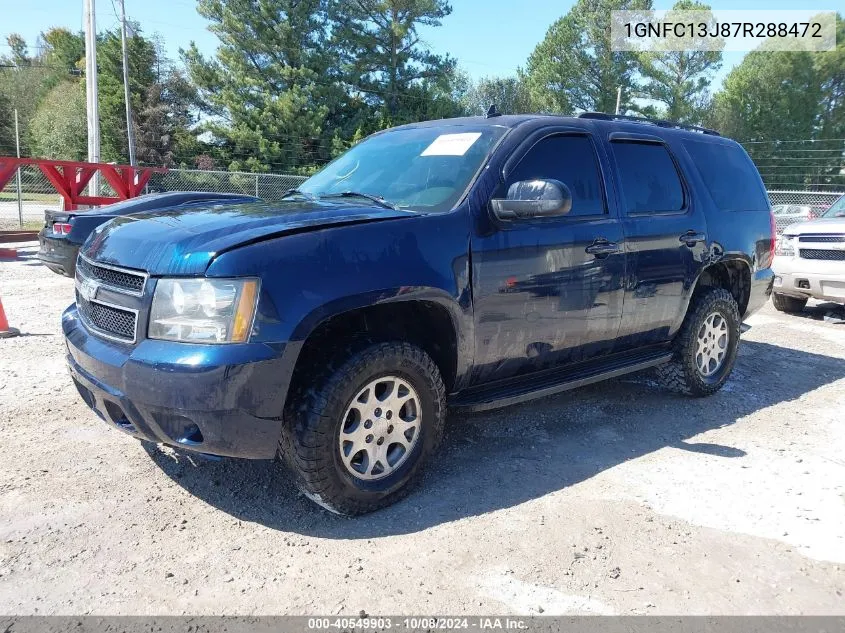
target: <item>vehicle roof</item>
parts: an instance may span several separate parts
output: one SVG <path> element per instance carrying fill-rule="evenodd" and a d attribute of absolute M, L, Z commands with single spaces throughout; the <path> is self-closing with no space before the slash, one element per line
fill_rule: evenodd
<path fill-rule="evenodd" d="M 582 116 L 566 116 L 551 114 L 528 114 L 462 117 L 433 120 L 403 125 L 392 129 L 404 129 L 451 126 L 497 127 L 516 128 L 528 122 L 544 122 L 550 125 L 562 125 L 609 132 L 621 131 L 654 135 L 663 138 L 678 136 L 692 139 L 719 142 L 734 142 L 713 131 L 704 132 L 682 127 L 671 127 L 674 123 L 655 119 L 634 119 L 614 118 L 610 115 L 588 113 Z"/>

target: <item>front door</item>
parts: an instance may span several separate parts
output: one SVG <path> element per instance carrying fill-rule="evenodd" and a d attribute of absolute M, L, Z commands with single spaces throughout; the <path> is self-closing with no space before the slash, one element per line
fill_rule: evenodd
<path fill-rule="evenodd" d="M 612 351 L 622 313 L 624 267 L 624 235 L 612 200 L 609 205 L 601 159 L 592 136 L 580 130 L 551 133 L 535 138 L 520 150 L 523 154 L 493 197 L 503 197 L 512 183 L 525 180 L 554 179 L 565 183 L 572 193 L 572 210 L 565 216 L 541 219 L 481 222 L 485 229 L 472 236 L 472 280 L 476 341 L 474 383 L 486 382 L 594 357 Z M 489 215 L 488 208 L 475 211 Z"/>

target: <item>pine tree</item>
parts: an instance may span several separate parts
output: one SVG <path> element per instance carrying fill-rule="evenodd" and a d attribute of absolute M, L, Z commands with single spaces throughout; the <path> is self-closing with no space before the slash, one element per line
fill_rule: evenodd
<path fill-rule="evenodd" d="M 534 109 L 564 114 L 580 111 L 614 112 L 617 98 L 617 88 L 622 87 L 622 110 L 626 109 L 633 94 L 632 86 L 636 67 L 635 53 L 612 50 L 610 32 L 611 10 L 642 10 L 651 8 L 651 0 L 579 0 L 569 12 L 550 27 L 544 39 L 530 55 L 524 75 Z"/>
<path fill-rule="evenodd" d="M 193 43 L 183 54 L 191 79 L 198 89 L 204 111 L 209 117 L 205 128 L 212 133 L 219 157 L 231 167 L 256 171 L 286 171 L 329 158 L 331 150 L 330 135 L 335 127 L 333 102 L 343 98 L 342 90 L 331 83 L 331 55 L 327 45 L 328 20 L 324 0 L 198 0 L 198 11 L 211 22 L 210 30 L 221 40 L 214 59 L 204 57 Z"/>
<path fill-rule="evenodd" d="M 331 6 L 333 45 L 339 56 L 341 80 L 347 83 L 353 94 L 359 94 L 373 108 L 384 111 L 386 121 L 390 124 L 453 115 L 459 111 L 457 105 L 450 97 L 454 78 L 455 60 L 448 56 L 437 55 L 423 45 L 419 32 L 419 26 L 437 26 L 453 11 L 446 0 L 333 0 Z"/>

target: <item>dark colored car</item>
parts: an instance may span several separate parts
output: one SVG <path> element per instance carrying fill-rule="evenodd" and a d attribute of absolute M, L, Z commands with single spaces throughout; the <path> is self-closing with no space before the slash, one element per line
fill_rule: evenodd
<path fill-rule="evenodd" d="M 687 130 L 666 122 L 587 114 L 576 118 L 532 115 L 444 120 L 404 126 L 371 135 L 278 202 L 193 207 L 117 218 L 93 232 L 80 254 L 76 303 L 62 315 L 70 370 L 81 396 L 105 421 L 137 438 L 216 455 L 261 459 L 282 456 L 307 496 L 332 512 L 365 513 L 399 499 L 442 439 L 447 407 L 479 411 L 543 396 L 654 366 L 669 386 L 696 397 L 720 390 L 734 367 L 742 320 L 766 303 L 771 291 L 774 229 L 765 188 L 751 160 L 738 144 L 706 129 Z"/>
<path fill-rule="evenodd" d="M 170 192 L 145 195 L 92 210 L 82 211 L 45 210 L 45 225 L 39 234 L 40 247 L 37 257 L 54 272 L 70 277 L 74 276 L 77 257 L 80 247 L 95 228 L 115 217 L 162 208 L 183 207 L 183 205 L 246 202 L 253 202 L 259 199 L 248 195 L 206 192 Z"/>

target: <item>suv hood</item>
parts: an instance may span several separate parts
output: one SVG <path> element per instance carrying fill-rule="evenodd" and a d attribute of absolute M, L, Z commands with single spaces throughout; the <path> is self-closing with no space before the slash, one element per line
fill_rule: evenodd
<path fill-rule="evenodd" d="M 224 252 L 244 245 L 289 234 L 348 224 L 355 224 L 416 216 L 416 212 L 353 204 L 348 200 L 325 201 L 286 201 L 274 204 L 258 203 L 223 205 L 215 204 L 213 208 L 196 208 L 143 213 L 119 217 L 97 228 L 83 246 L 82 253 L 91 260 L 146 271 L 152 275 L 202 275 L 215 257 Z"/>
<path fill-rule="evenodd" d="M 830 218 L 821 218 L 788 226 L 784 230 L 784 235 L 791 236 L 795 236 L 808 233 L 815 234 L 841 234 L 845 233 L 845 218 L 832 217 Z"/>

